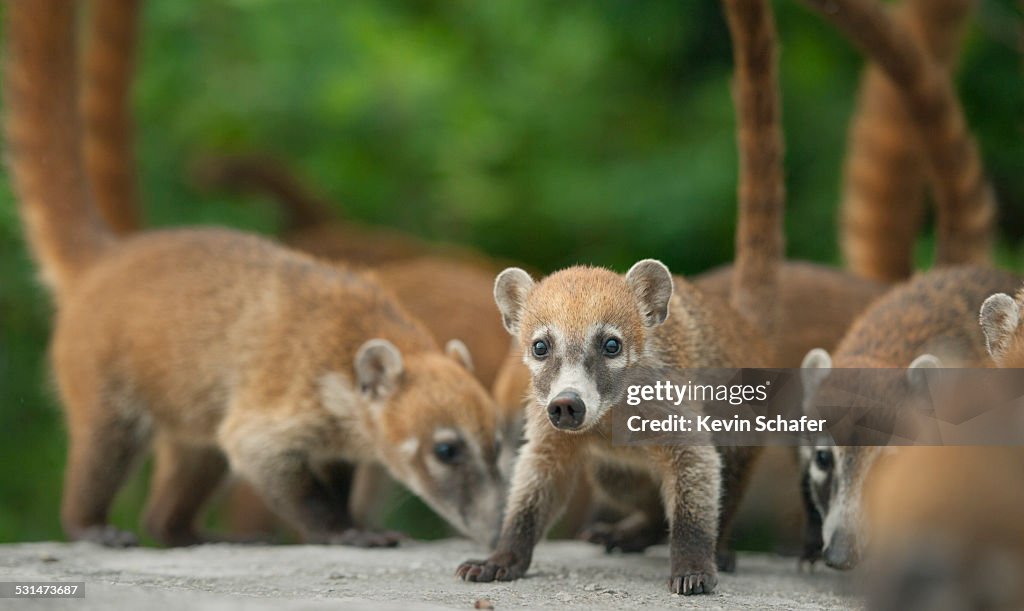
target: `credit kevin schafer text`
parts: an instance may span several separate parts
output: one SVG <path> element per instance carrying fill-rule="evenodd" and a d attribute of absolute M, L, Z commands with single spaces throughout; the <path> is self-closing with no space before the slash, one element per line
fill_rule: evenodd
<path fill-rule="evenodd" d="M 690 417 L 678 415 L 671 415 L 654 419 L 636 415 L 627 418 L 627 427 L 630 432 L 784 432 L 792 433 L 801 432 L 824 432 L 826 419 L 811 419 L 806 416 L 790 419 L 777 415 L 773 417 L 758 416 L 752 420 L 734 415 L 730 418 L 717 418 L 713 416 L 698 416 Z"/>

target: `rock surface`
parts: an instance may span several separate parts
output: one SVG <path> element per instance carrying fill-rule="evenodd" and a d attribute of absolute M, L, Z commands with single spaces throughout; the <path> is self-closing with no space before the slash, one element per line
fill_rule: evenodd
<path fill-rule="evenodd" d="M 798 571 L 795 559 L 756 554 L 740 554 L 737 574 L 722 575 L 715 594 L 684 598 L 671 595 L 667 589 L 667 548 L 655 547 L 642 556 L 607 555 L 595 546 L 579 542 L 551 542 L 540 545 L 527 578 L 513 583 L 473 584 L 456 581 L 453 571 L 462 560 L 482 555 L 479 549 L 462 539 L 425 543 L 408 543 L 397 549 L 366 550 L 338 547 L 214 545 L 168 550 L 146 548 L 123 550 L 104 549 L 90 544 L 43 543 L 0 545 L 0 581 L 85 581 L 85 599 L 0 600 L 0 608 L 93 610 L 114 608 L 214 610 L 253 609 L 454 609 L 471 610 L 482 599 L 481 606 L 491 603 L 495 610 L 529 608 L 637 609 L 642 608 L 781 609 L 861 608 L 846 576 L 821 568 L 810 574 Z"/>

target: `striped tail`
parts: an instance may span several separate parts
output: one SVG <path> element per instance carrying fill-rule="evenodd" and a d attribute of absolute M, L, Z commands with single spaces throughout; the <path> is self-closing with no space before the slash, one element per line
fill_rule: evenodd
<path fill-rule="evenodd" d="M 131 93 L 136 66 L 141 0 L 93 0 L 90 6 L 88 36 L 84 51 L 84 74 L 81 107 L 84 124 L 84 161 L 96 203 L 109 226 L 119 235 L 137 231 L 141 226 L 140 214 L 141 210 L 134 140 L 135 133 L 131 103 Z"/>
<path fill-rule="evenodd" d="M 841 206 L 841 247 L 848 266 L 858 276 L 892 283 L 910 276 L 913 265 L 913 246 L 923 221 L 927 169 L 912 120 L 907 114 L 901 93 L 878 67 L 869 65 L 862 80 L 858 106 L 851 124 Z M 975 5 L 975 0 L 907 0 L 894 15 L 916 38 L 945 70 L 952 72 L 958 53 L 966 22 Z"/>
<path fill-rule="evenodd" d="M 783 167 L 783 142 L 777 62 L 778 45 L 771 5 L 765 0 L 723 0 L 733 46 L 735 73 L 733 97 L 737 116 L 739 159 L 738 200 L 739 205 L 736 241 L 736 257 L 731 296 L 733 306 L 769 339 L 774 336 L 777 319 L 777 293 L 779 271 L 784 254 L 783 226 L 785 202 Z"/>
<path fill-rule="evenodd" d="M 282 163 L 270 157 L 255 155 L 244 156 L 208 157 L 196 163 L 192 172 L 194 179 L 205 188 L 220 188 L 271 196 L 282 208 L 286 215 L 286 227 L 290 232 L 338 220 L 330 204 L 318 196 Z"/>
<path fill-rule="evenodd" d="M 75 16 L 78 3 L 74 0 L 33 0 L 6 3 L 5 62 L 3 75 L 4 127 L 7 144 L 7 160 L 29 245 L 40 268 L 43 280 L 55 293 L 59 302 L 61 293 L 69 289 L 77 276 L 99 257 L 112 241 L 112 236 L 92 206 L 80 155 L 81 145 L 77 98 L 77 57 Z"/>
<path fill-rule="evenodd" d="M 951 80 L 945 70 L 931 59 L 920 43 L 875 0 L 805 0 L 808 4 L 833 23 L 871 60 L 875 62 L 900 92 L 922 147 L 937 206 L 937 245 L 936 260 L 937 264 L 984 263 L 990 262 L 996 205 L 993 191 L 985 175 L 977 146 L 967 125 Z"/>

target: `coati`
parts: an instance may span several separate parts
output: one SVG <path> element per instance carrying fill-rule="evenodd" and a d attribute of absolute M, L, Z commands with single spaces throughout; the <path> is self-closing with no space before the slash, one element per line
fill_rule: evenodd
<path fill-rule="evenodd" d="M 849 397 L 842 388 L 832 388 L 830 369 L 863 369 L 908 368 L 907 378 L 870 377 L 872 397 L 884 397 L 887 409 L 896 415 L 914 400 L 919 368 L 949 366 L 973 367 L 986 366 L 989 361 L 975 317 L 983 301 L 995 292 L 1011 290 L 1020 284 L 1020 279 L 1012 273 L 978 266 L 962 266 L 936 269 L 919 275 L 888 293 L 869 307 L 851 327 L 833 356 L 818 348 L 809 352 L 803 363 L 806 408 L 808 412 L 834 406 L 844 409 Z M 848 569 L 856 565 L 865 551 L 861 497 L 865 482 L 870 479 L 874 462 L 883 450 L 866 426 L 863 433 L 854 436 L 851 440 L 864 444 L 844 447 L 827 445 L 804 448 L 811 495 L 823 518 L 824 561 L 833 568 Z"/>
<path fill-rule="evenodd" d="M 624 277 L 602 268 L 575 267 L 560 271 L 535 284 L 526 272 L 512 267 L 496 279 L 495 296 L 507 328 L 517 337 L 531 371 L 535 403 L 527 410 L 526 439 L 515 469 L 508 509 L 497 550 L 486 560 L 463 563 L 458 575 L 473 582 L 520 578 L 529 566 L 532 551 L 585 468 L 599 468 L 602 463 L 629 468 L 660 482 L 669 518 L 672 563 L 670 589 L 679 595 L 711 592 L 717 580 L 715 552 L 719 529 L 727 530 L 729 517 L 723 513 L 719 527 L 719 498 L 742 483 L 743 473 L 756 454 L 755 448 L 716 448 L 708 446 L 611 446 L 610 441 L 610 408 L 619 398 L 627 371 L 640 367 L 721 367 L 762 365 L 766 350 L 753 330 L 726 304 L 707 297 L 683 280 L 674 291 L 672 277 L 661 263 L 649 259 L 635 264 Z"/>
<path fill-rule="evenodd" d="M 720 552 L 759 448 L 692 446 L 612 446 L 610 442 L 611 408 L 620 398 L 629 373 L 644 368 L 754 367 L 767 365 L 772 351 L 761 337 L 772 337 L 776 322 L 774 304 L 782 247 L 781 219 L 783 192 L 781 169 L 782 146 L 775 67 L 776 51 L 773 17 L 766 2 L 724 2 L 733 42 L 737 76 L 735 93 L 741 158 L 740 221 L 736 236 L 738 257 L 731 297 L 735 308 L 704 294 L 683 279 L 673 279 L 666 266 L 655 260 L 638 261 L 623 277 L 605 269 L 578 266 L 557 272 L 537 283 L 524 271 L 513 267 L 502 272 L 495 281 L 495 297 L 505 326 L 516 339 L 531 374 L 534 403 L 527 408 L 526 442 L 515 467 L 509 505 L 495 552 L 487 559 L 466 561 L 456 571 L 466 581 L 512 580 L 526 574 L 536 545 L 564 504 L 584 468 L 599 473 L 607 467 L 618 474 L 627 469 L 641 476 L 627 490 L 647 488 L 647 482 L 657 481 L 668 522 L 671 565 L 669 591 L 686 595 L 712 592 L 717 583 L 716 549 Z"/>
<path fill-rule="evenodd" d="M 848 269 L 860 276 L 886 282 L 902 281 L 912 273 L 914 244 L 924 219 L 924 196 L 928 176 L 912 120 L 907 113 L 901 93 L 879 67 L 868 64 L 862 76 L 855 113 L 849 131 L 841 201 L 841 247 Z M 905 0 L 894 8 L 894 17 L 928 52 L 945 71 L 951 72 L 956 61 L 967 20 L 976 5 L 975 0 Z"/>
<path fill-rule="evenodd" d="M 919 43 L 877 3 L 860 0 L 841 0 L 831 3 L 808 0 L 809 4 L 832 22 L 885 74 L 903 97 L 907 116 L 912 119 L 933 185 L 938 214 L 936 261 L 940 264 L 983 262 L 989 259 L 995 207 L 991 189 L 986 180 L 976 146 L 945 70 L 933 61 Z M 1007 281 L 1008 275 L 979 267 L 977 276 L 963 286 L 945 285 L 941 270 L 917 279 L 876 302 L 849 331 L 838 349 L 837 364 L 844 351 L 878 351 L 881 358 L 864 362 L 855 357 L 853 367 L 898 367 L 935 365 L 934 358 L 912 353 L 931 339 L 963 328 L 962 316 L 978 304 L 964 305 L 989 280 L 996 284 Z M 824 529 L 826 563 L 841 569 L 856 565 L 864 544 L 859 536 L 859 497 L 863 478 L 869 472 L 878 448 L 804 448 L 805 480 L 823 514 L 827 514 Z M 832 360 L 824 350 L 809 352 L 803 366 L 809 370 L 829 368 Z M 941 307 L 927 317 L 912 302 L 916 295 Z M 804 379 L 810 396 L 826 374 L 808 370 Z M 967 355 L 956 354 L 965 364 L 985 356 L 974 345 Z M 894 311 L 904 306 L 918 313 L 918 318 Z M 955 14 L 957 5 L 953 2 L 950 14 Z M 833 473 L 844 472 L 833 482 Z"/>
<path fill-rule="evenodd" d="M 209 158 L 193 165 L 193 176 L 202 186 L 265 192 L 275 197 L 286 214 L 287 242 L 300 250 L 353 265 L 372 265 L 379 281 L 397 297 L 407 312 L 425 324 L 441 345 L 454 338 L 465 342 L 473 356 L 473 374 L 489 388 L 508 350 L 508 339 L 494 308 L 491 288 L 498 264 L 470 249 L 427 243 L 405 233 L 336 220 L 334 208 L 274 159 L 258 156 Z M 85 77 L 83 81 L 83 145 L 88 176 L 94 188 L 96 202 L 108 223 L 119 235 L 140 229 L 140 212 L 132 140 L 133 132 L 130 92 L 137 49 L 140 1 L 95 0 L 88 15 L 89 36 L 85 47 Z M 274 518 L 243 483 L 229 495 L 228 526 L 231 532 L 250 537 L 261 537 L 277 531 Z M 352 501 L 354 514 L 367 514 L 393 485 L 381 470 L 360 467 L 355 474 Z M 514 455 L 515 437 L 502 442 L 506 455 Z"/>
<path fill-rule="evenodd" d="M 493 539 L 504 498 L 494 403 L 467 369 L 468 351 L 456 341 L 444 349 L 372 278 L 321 262 L 251 235 L 220 229 L 183 229 L 147 232 L 119 241 L 101 220 L 91 201 L 80 150 L 75 3 L 68 0 L 41 0 L 10 5 L 5 16 L 4 117 L 11 171 L 29 244 L 58 306 L 50 355 L 57 387 L 68 420 L 69 450 L 61 515 L 68 537 L 115 546 L 133 544 L 135 538 L 107 524 L 108 507 L 123 480 L 151 440 L 156 444 L 157 463 L 144 523 L 160 542 L 176 546 L 203 540 L 193 525 L 203 503 L 228 470 L 250 480 L 276 512 L 300 529 L 308 541 L 363 545 L 393 545 L 393 535 L 361 531 L 347 513 L 344 482 L 325 481 L 346 473 L 320 473 L 319 465 L 330 461 L 379 462 L 459 529 L 485 543 Z"/>
<path fill-rule="evenodd" d="M 867 567 L 867 608 L 876 611 L 949 609 L 966 611 L 975 609 L 1014 610 L 1024 608 L 1024 523 L 1019 519 L 1024 505 L 1024 453 L 1019 446 L 908 447 L 881 459 L 865 492 L 866 517 L 877 546 Z"/>

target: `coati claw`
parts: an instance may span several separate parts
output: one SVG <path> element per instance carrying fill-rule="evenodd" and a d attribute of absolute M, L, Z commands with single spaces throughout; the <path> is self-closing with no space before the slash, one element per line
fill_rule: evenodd
<path fill-rule="evenodd" d="M 702 594 L 708 594 L 712 593 L 717 583 L 717 579 L 713 574 L 705 573 L 691 573 L 686 575 L 671 577 L 669 584 L 670 591 L 675 594 L 685 595 Z"/>
<path fill-rule="evenodd" d="M 456 571 L 456 576 L 464 581 L 475 582 L 509 581 L 517 579 L 522 576 L 523 571 L 517 567 L 512 565 L 512 561 L 497 562 L 490 559 L 484 560 L 469 560 L 461 564 Z"/>

